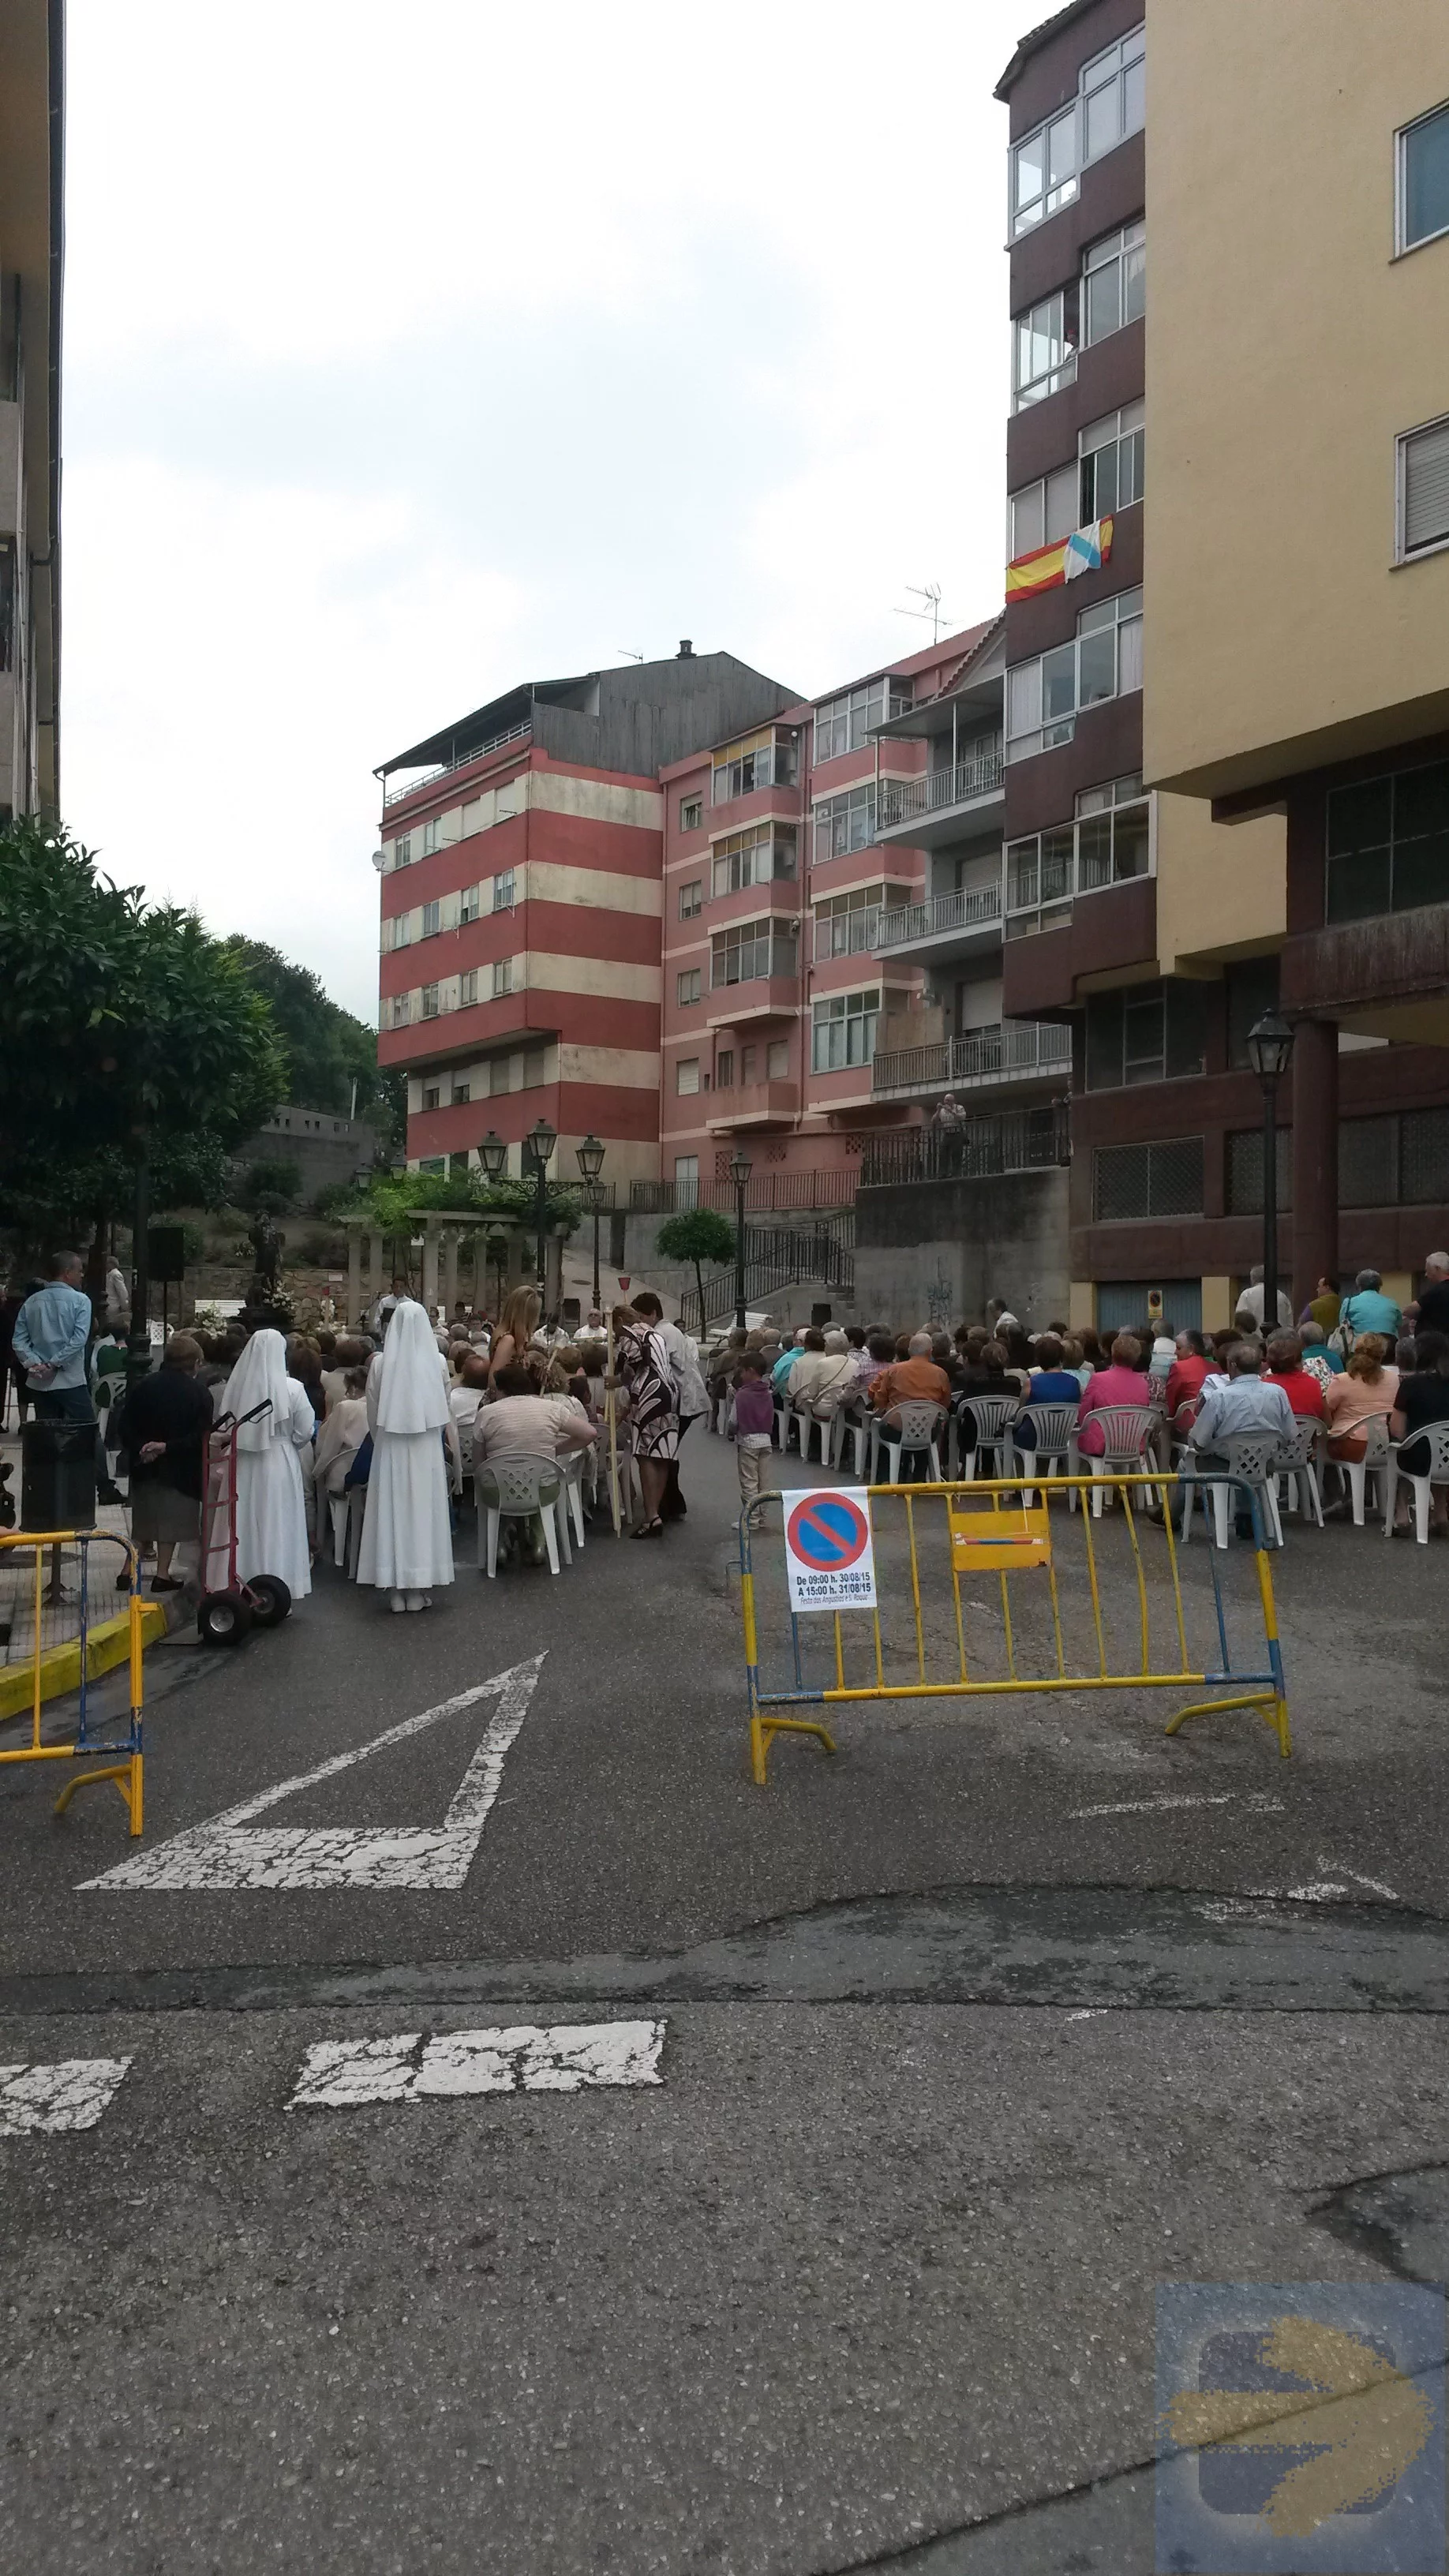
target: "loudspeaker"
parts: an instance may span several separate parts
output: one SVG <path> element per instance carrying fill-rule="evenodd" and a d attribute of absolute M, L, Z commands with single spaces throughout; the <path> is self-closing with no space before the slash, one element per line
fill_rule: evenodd
<path fill-rule="evenodd" d="M 155 1284 L 182 1282 L 185 1274 L 184 1231 L 181 1226 L 163 1225 L 149 1227 L 147 1237 L 148 1267 L 150 1280 Z"/>

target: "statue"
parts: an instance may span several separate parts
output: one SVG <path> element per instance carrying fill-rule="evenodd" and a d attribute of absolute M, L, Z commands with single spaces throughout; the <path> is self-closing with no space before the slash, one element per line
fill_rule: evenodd
<path fill-rule="evenodd" d="M 280 1277 L 282 1246 L 281 1238 L 270 1215 L 264 1211 L 255 1217 L 249 1229 L 249 1239 L 253 1245 L 255 1257 L 254 1285 L 262 1287 L 269 1299 L 274 1293 Z"/>

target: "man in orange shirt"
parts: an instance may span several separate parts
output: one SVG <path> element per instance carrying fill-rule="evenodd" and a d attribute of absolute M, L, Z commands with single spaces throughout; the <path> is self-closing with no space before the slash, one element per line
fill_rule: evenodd
<path fill-rule="evenodd" d="M 869 1383 L 868 1394 L 872 1408 L 881 1413 L 903 1402 L 924 1401 L 949 1406 L 951 1390 L 946 1373 L 931 1358 L 931 1335 L 921 1332 L 911 1337 L 908 1359 L 885 1368 Z"/>

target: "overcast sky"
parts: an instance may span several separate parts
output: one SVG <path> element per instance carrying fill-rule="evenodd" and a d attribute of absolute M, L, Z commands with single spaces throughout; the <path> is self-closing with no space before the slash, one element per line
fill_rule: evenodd
<path fill-rule="evenodd" d="M 210 927 L 267 937 L 370 1020 L 376 995 L 378 761 L 518 681 L 675 651 L 727 648 L 807 695 L 931 640 L 906 586 L 939 581 L 954 626 L 1000 605 L 1006 396 L 1005 113 L 990 94 L 1019 34 L 1046 14 L 1045 0 L 917 0 L 907 14 L 850 0 L 688 9 L 641 0 L 518 11 L 479 0 L 256 0 L 240 11 L 175 0 L 70 0 L 67 283 L 64 365 L 63 801 L 68 821 L 121 879 L 196 904 Z"/>

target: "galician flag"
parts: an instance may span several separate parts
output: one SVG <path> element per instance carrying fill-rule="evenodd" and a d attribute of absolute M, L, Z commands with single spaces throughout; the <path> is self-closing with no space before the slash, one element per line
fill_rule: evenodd
<path fill-rule="evenodd" d="M 1087 572 L 1099 569 L 1110 559 L 1114 521 L 1108 515 L 1058 541 L 1024 555 L 1008 566 L 1006 576 L 1006 599 L 1027 597 L 1065 584 Z"/>

